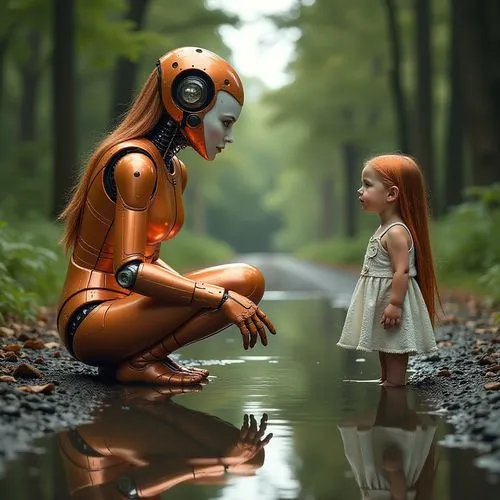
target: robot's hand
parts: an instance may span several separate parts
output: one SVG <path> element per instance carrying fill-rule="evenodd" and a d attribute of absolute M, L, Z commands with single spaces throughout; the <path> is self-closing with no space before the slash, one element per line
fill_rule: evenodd
<path fill-rule="evenodd" d="M 238 440 L 227 452 L 228 459 L 230 460 L 230 466 L 245 462 L 251 459 L 267 445 L 274 435 L 270 433 L 264 438 L 267 427 L 268 416 L 264 412 L 259 427 L 253 414 L 249 416 L 245 413 L 243 424 L 241 428 Z"/>
<path fill-rule="evenodd" d="M 267 337 L 265 327 L 273 334 L 277 334 L 274 326 L 263 311 L 248 298 L 233 291 L 229 291 L 225 300 L 221 307 L 222 313 L 233 323 L 239 328 L 243 338 L 243 343 L 244 349 L 253 348 L 257 341 L 257 335 L 259 336 L 263 345 L 267 345 Z"/>

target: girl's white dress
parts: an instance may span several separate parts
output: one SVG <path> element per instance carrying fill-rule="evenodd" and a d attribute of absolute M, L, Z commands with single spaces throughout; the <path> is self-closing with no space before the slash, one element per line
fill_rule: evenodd
<path fill-rule="evenodd" d="M 413 500 L 416 496 L 415 488 L 430 451 L 436 432 L 436 426 L 424 427 L 419 426 L 413 430 L 376 426 L 366 430 L 361 430 L 355 427 L 343 426 L 339 428 L 343 442 L 345 455 L 351 467 L 357 483 L 361 490 L 363 499 L 378 500 L 390 500 L 394 498 L 391 494 L 389 480 L 383 469 L 383 454 L 391 446 L 396 446 L 402 453 L 402 466 L 408 489 L 406 499 Z"/>
<path fill-rule="evenodd" d="M 429 352 L 437 349 L 433 330 L 429 315 L 420 289 L 416 281 L 415 252 L 413 242 L 409 251 L 409 275 L 408 290 L 404 300 L 402 316 L 400 325 L 386 330 L 380 323 L 383 311 L 389 303 L 393 272 L 389 254 L 383 247 L 381 241 L 382 236 L 394 225 L 402 225 L 410 233 L 405 224 L 397 222 L 388 226 L 380 235 L 371 237 L 368 244 L 360 277 L 353 293 L 340 339 L 337 345 L 341 347 L 366 351 L 380 351 L 388 353 L 404 353 L 413 354 Z"/>

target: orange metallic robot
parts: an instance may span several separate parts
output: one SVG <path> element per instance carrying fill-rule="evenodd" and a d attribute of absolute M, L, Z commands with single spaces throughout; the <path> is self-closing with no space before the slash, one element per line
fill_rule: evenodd
<path fill-rule="evenodd" d="M 272 438 L 272 434 L 265 435 L 267 424 L 267 415 L 263 415 L 259 425 L 254 416 L 245 416 L 240 430 L 229 423 L 211 415 L 183 407 L 171 401 L 168 396 L 151 392 L 151 397 L 146 394 L 131 395 L 134 399 L 128 402 L 127 411 L 116 401 L 103 408 L 95 417 L 92 423 L 83 425 L 59 435 L 59 444 L 70 496 L 73 500 L 122 499 L 161 499 L 163 493 L 182 483 L 225 485 L 230 477 L 255 475 L 257 469 L 263 466 L 265 455 L 264 448 Z"/>
<path fill-rule="evenodd" d="M 184 47 L 169 52 L 160 59 L 122 122 L 99 145 L 88 163 L 70 201 L 61 216 L 65 223 L 63 242 L 71 257 L 58 310 L 58 328 L 61 340 L 75 358 L 87 364 L 98 366 L 103 375 L 117 381 L 169 385 L 196 384 L 209 375 L 206 370 L 183 366 L 171 359 L 170 354 L 185 345 L 208 337 L 232 324 L 236 324 L 241 332 L 245 349 L 255 345 L 259 337 L 263 345 L 267 345 L 266 329 L 275 334 L 274 325 L 257 305 L 263 296 L 265 284 L 261 271 L 249 265 L 234 264 L 209 268 L 181 275 L 159 258 L 161 242 L 173 238 L 181 229 L 184 218 L 182 195 L 187 183 L 187 168 L 175 155 L 184 147 L 191 146 L 205 159 L 212 160 L 232 139 L 232 128 L 239 116 L 244 101 L 242 84 L 235 70 L 216 54 L 200 48 Z"/>

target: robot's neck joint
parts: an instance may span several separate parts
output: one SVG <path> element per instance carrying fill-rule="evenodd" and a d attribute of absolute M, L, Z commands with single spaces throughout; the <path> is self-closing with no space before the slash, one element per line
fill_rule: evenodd
<path fill-rule="evenodd" d="M 157 147 L 165 161 L 166 166 L 170 168 L 171 161 L 174 155 L 189 145 L 178 124 L 166 113 L 164 113 L 154 128 L 145 136 Z"/>

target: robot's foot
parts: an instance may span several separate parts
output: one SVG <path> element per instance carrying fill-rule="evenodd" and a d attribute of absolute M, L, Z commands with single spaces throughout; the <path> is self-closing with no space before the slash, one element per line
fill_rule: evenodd
<path fill-rule="evenodd" d="M 207 378 L 209 374 L 208 370 L 190 366 L 182 365 L 174 360 L 169 358 L 168 358 L 163 362 L 172 368 L 172 369 L 182 373 L 201 374 L 203 378 Z"/>
<path fill-rule="evenodd" d="M 203 384 L 196 384 L 180 386 L 172 385 L 167 386 L 163 385 L 148 386 L 142 385 L 131 385 L 125 386 L 123 394 L 126 400 L 149 401 L 154 402 L 167 400 L 173 396 L 195 392 L 200 392 L 203 388 Z"/>
<path fill-rule="evenodd" d="M 137 366 L 130 361 L 126 361 L 117 367 L 114 374 L 114 378 L 117 382 L 126 383 L 142 383 L 154 385 L 175 386 L 181 386 L 197 384 L 204 378 L 200 373 L 184 372 L 178 371 L 168 364 L 160 361 L 144 364 Z"/>

